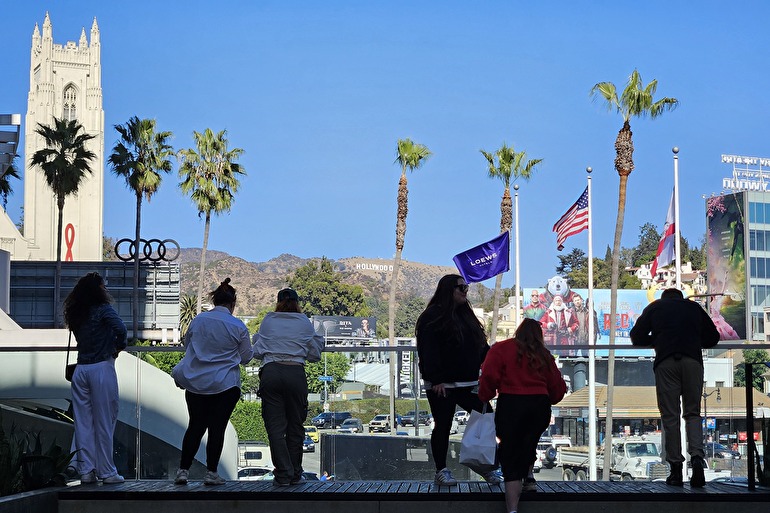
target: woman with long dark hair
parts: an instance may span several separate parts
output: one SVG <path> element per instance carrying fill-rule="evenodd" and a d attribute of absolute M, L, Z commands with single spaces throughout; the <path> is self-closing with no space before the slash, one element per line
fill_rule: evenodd
<path fill-rule="evenodd" d="M 64 320 L 77 341 L 78 358 L 71 384 L 74 418 L 74 442 L 76 466 L 83 484 L 94 483 L 101 478 L 105 484 L 123 483 L 124 479 L 118 472 L 113 461 L 113 437 L 118 415 L 119 397 L 117 376 L 115 368 L 115 359 L 127 344 L 127 331 L 125 325 L 111 305 L 112 299 L 101 276 L 96 271 L 82 276 L 64 302 Z"/>
<path fill-rule="evenodd" d="M 423 313 L 418 318 L 415 329 L 420 369 L 435 425 L 431 435 L 431 448 L 437 471 L 433 482 L 438 485 L 452 485 L 457 483 L 446 464 L 450 432 L 455 410 L 458 405 L 466 411 L 482 411 L 483 404 L 476 393 L 481 365 L 489 348 L 483 326 L 474 313 L 467 299 L 468 286 L 462 275 L 450 274 L 441 278 L 434 294 Z M 482 475 L 489 483 L 500 483 L 501 479 L 495 470 Z"/>
<path fill-rule="evenodd" d="M 498 455 L 501 464 L 505 486 L 506 505 L 508 513 L 516 513 L 523 486 L 528 485 L 526 489 L 534 491 L 534 480 L 524 483 L 535 460 L 538 441 L 550 422 L 552 404 L 558 403 L 566 393 L 566 385 L 552 355 L 545 346 L 541 324 L 533 319 L 524 319 L 516 330 L 515 338 L 498 342 L 492 346 L 482 366 L 479 388 L 479 399 L 488 401 L 498 395 L 495 417 L 496 433 L 499 440 Z"/>
<path fill-rule="evenodd" d="M 289 287 L 278 291 L 275 312 L 267 313 L 253 339 L 255 357 L 261 361 L 259 395 L 262 401 L 262 415 L 267 431 L 274 471 L 273 483 L 277 486 L 286 486 L 298 484 L 304 480 L 302 463 L 305 432 L 303 425 L 307 416 L 308 406 L 307 398 L 308 390 L 304 364 L 308 362 L 319 362 L 324 344 L 323 337 L 316 334 L 310 321 L 301 309 L 297 292 Z"/>
<path fill-rule="evenodd" d="M 205 485 L 220 485 L 226 482 L 218 473 L 218 466 L 224 443 L 225 431 L 230 417 L 241 395 L 240 365 L 248 363 L 253 357 L 248 329 L 241 320 L 232 315 L 237 301 L 236 291 L 230 284 L 230 278 L 226 278 L 209 296 L 215 306 L 212 310 L 200 313 L 191 322 L 185 336 L 185 356 L 172 370 L 172 376 L 178 386 L 184 389 L 189 415 L 189 423 L 183 439 L 179 468 L 175 480 L 175 484 L 187 484 L 190 468 L 203 436 L 207 430 Z"/>

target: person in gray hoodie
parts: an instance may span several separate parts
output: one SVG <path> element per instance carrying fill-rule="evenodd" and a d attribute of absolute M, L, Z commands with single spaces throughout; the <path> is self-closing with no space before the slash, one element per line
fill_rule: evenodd
<path fill-rule="evenodd" d="M 261 322 L 259 330 L 252 338 L 255 358 L 262 361 L 258 394 L 262 401 L 262 415 L 267 431 L 274 471 L 274 486 L 287 486 L 301 483 L 303 479 L 302 457 L 305 434 L 303 425 L 308 411 L 308 388 L 304 365 L 308 362 L 319 362 L 325 341 L 322 336 L 315 333 L 311 322 L 301 309 L 297 292 L 288 287 L 278 292 L 275 312 L 269 312 Z"/>

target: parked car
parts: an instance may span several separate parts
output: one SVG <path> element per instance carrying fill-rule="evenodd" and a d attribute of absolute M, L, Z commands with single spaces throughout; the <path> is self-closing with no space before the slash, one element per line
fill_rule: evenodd
<path fill-rule="evenodd" d="M 389 432 L 391 428 L 390 415 L 386 414 L 379 414 L 374 417 L 369 423 L 369 429 L 370 433 L 383 432 Z M 400 424 L 401 418 L 400 414 L 397 417 L 397 423 Z"/>
<path fill-rule="evenodd" d="M 571 439 L 566 436 L 557 435 L 552 437 L 541 437 L 538 443 L 537 450 L 537 456 L 544 468 L 549 469 L 555 467 L 557 464 L 558 447 L 562 446 L 571 447 Z"/>
<path fill-rule="evenodd" d="M 420 410 L 417 416 L 417 422 L 422 425 L 430 425 L 431 416 L 427 410 Z M 414 410 L 407 412 L 407 414 L 402 416 L 402 425 L 406 426 L 415 424 L 415 411 Z"/>
<path fill-rule="evenodd" d="M 309 425 L 304 427 L 306 435 L 310 437 L 313 441 L 313 442 L 318 443 L 320 439 L 319 434 L 318 428 L 314 426 Z"/>
<path fill-rule="evenodd" d="M 342 422 L 342 423 L 337 429 L 338 432 L 343 433 L 362 433 L 364 429 L 363 430 L 363 425 L 361 420 L 357 418 L 349 418 Z"/>
<path fill-rule="evenodd" d="M 306 435 L 304 440 L 303 443 L 303 451 L 306 452 L 315 452 L 315 443 L 310 436 Z"/>
<path fill-rule="evenodd" d="M 455 434 L 459 433 L 459 424 L 456 418 L 452 417 L 452 422 L 450 426 L 450 434 Z M 431 430 L 435 429 L 435 422 L 432 414 L 429 414 L 429 423 L 426 425 L 429 426 Z"/>
<path fill-rule="evenodd" d="M 238 469 L 238 473 L 237 474 L 238 480 L 244 480 L 248 481 L 253 480 L 259 480 L 266 474 L 272 472 L 272 468 L 268 467 L 243 467 Z"/>
<path fill-rule="evenodd" d="M 454 418 L 457 421 L 459 425 L 465 425 L 469 419 L 471 417 L 470 416 L 469 412 L 462 410 L 455 412 Z"/>
<path fill-rule="evenodd" d="M 316 472 L 309 472 L 305 471 L 302 474 L 306 481 L 319 481 L 319 478 Z M 258 478 L 258 480 L 263 480 L 270 481 L 274 479 L 274 475 L 271 469 L 269 472 Z"/>
<path fill-rule="evenodd" d="M 704 451 L 707 458 L 741 459 L 740 453 L 724 445 L 714 442 L 708 442 L 704 444 Z"/>
<path fill-rule="evenodd" d="M 311 419 L 312 424 L 318 428 L 335 428 L 347 419 L 352 417 L 351 412 L 323 412 Z"/>

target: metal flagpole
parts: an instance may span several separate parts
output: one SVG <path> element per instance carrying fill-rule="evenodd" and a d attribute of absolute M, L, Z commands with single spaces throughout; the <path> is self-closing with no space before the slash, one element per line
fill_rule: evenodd
<path fill-rule="evenodd" d="M 676 278 L 676 288 L 682 290 L 681 273 L 680 232 L 679 206 L 678 161 L 678 156 L 679 148 L 675 146 L 672 150 L 674 163 L 674 194 L 675 216 L 674 220 L 675 226 L 675 256 Z"/>
<path fill-rule="evenodd" d="M 588 342 L 591 347 L 589 351 L 589 402 L 588 422 L 589 428 L 589 478 L 592 482 L 597 480 L 597 455 L 596 451 L 597 445 L 597 423 L 595 365 L 595 351 L 594 347 L 595 337 L 593 292 L 593 261 L 592 238 L 592 180 L 590 175 L 592 168 L 587 166 L 588 210 L 588 296 L 587 300 L 588 320 Z"/>
<path fill-rule="evenodd" d="M 519 239 L 519 219 L 518 196 L 518 191 L 519 187 L 518 184 L 514 184 L 515 195 L 514 197 L 515 229 L 515 326 L 518 327 L 520 320 L 520 282 Z"/>

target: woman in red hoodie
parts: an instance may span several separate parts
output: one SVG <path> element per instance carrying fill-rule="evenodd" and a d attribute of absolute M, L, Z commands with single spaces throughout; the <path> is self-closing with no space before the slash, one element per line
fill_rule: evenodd
<path fill-rule="evenodd" d="M 540 436 L 549 425 L 551 414 L 551 405 L 559 402 L 566 393 L 566 385 L 556 365 L 553 357 L 544 344 L 542 326 L 534 319 L 524 319 L 516 331 L 515 338 L 498 342 L 491 347 L 482 365 L 478 396 L 481 401 L 487 401 L 498 396 L 495 418 L 496 434 L 500 441 L 498 452 L 505 483 L 506 502 L 507 512 L 516 512 L 524 480 L 536 456 L 536 449 Z"/>

